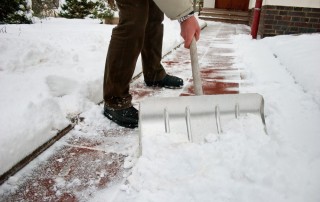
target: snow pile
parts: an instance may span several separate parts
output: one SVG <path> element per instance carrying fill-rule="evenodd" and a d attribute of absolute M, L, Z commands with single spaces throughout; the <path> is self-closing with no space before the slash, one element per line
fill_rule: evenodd
<path fill-rule="evenodd" d="M 269 137 L 264 134 L 262 126 L 254 128 L 248 126 L 255 117 L 243 117 L 239 120 L 234 120 L 224 127 L 224 134 L 220 136 L 215 134 L 208 134 L 204 142 L 199 144 L 185 142 L 186 138 L 178 134 L 157 134 L 143 139 L 143 154 L 139 159 L 133 169 L 133 173 L 128 179 L 129 185 L 126 187 L 121 187 L 129 194 L 120 200 L 127 201 L 227 201 L 246 201 L 249 196 L 256 200 L 260 200 L 260 196 L 270 192 L 268 183 L 274 183 L 274 179 L 267 179 L 267 173 L 274 172 L 271 166 L 266 163 L 267 154 L 269 150 Z M 259 176 L 255 171 L 258 170 L 265 173 Z"/>
<path fill-rule="evenodd" d="M 251 88 L 242 87 L 242 91 L 249 92 L 256 92 L 262 94 L 266 101 L 266 107 L 267 125 L 270 129 L 270 135 L 282 141 L 288 143 L 307 151 L 319 152 L 319 148 L 317 144 L 319 140 L 320 128 L 318 125 L 320 118 L 320 105 L 316 101 L 320 98 L 313 92 L 320 91 L 315 87 L 320 85 L 320 81 L 315 79 L 313 75 L 319 75 L 320 71 L 319 66 L 315 66 L 320 49 L 317 45 L 320 41 L 320 34 L 315 35 L 291 36 L 283 36 L 268 38 L 258 41 L 251 41 L 248 36 L 239 36 L 235 39 L 238 51 L 242 57 L 238 57 L 238 64 L 243 67 L 246 67 L 251 73 L 248 78 L 252 80 L 254 86 Z M 294 51 L 280 51 L 283 50 L 292 50 L 296 47 L 305 47 L 298 49 L 302 52 L 308 52 L 308 61 L 301 57 Z M 286 45 L 276 46 L 270 45 L 273 48 L 268 48 L 269 44 L 280 44 L 284 41 L 292 41 Z M 287 65 L 281 61 L 291 57 L 291 65 Z M 312 86 L 309 81 L 309 75 L 311 74 Z M 260 50 L 254 54 L 255 55 L 250 57 L 255 50 Z M 276 57 L 274 52 L 281 53 Z M 303 64 L 300 68 L 296 65 Z M 300 77 L 304 75 L 307 77 Z"/>
<path fill-rule="evenodd" d="M 40 20 L 31 25 L 4 25 L 6 32 L 0 34 L 0 152 L 0 174 L 4 173 L 16 163 L 55 135 L 57 131 L 62 129 L 70 123 L 69 118 L 87 110 L 102 100 L 102 88 L 105 59 L 113 25 L 99 24 L 100 20 L 84 19 L 86 20 L 55 18 Z M 170 51 L 181 42 L 179 23 L 166 18 L 164 40 L 163 55 Z M 141 73 L 141 62 L 139 58 L 135 74 Z"/>
<path fill-rule="evenodd" d="M 318 105 L 320 105 L 320 84 L 319 80 L 320 70 L 319 60 L 314 60 L 320 52 L 320 45 L 313 44 L 320 41 L 320 34 L 311 34 L 313 35 L 289 36 L 280 36 L 275 40 L 271 38 L 265 40 L 265 44 L 269 47 L 274 54 L 275 57 L 279 57 L 279 61 L 292 75 L 297 83 L 302 86 L 303 90 L 311 95 Z"/>

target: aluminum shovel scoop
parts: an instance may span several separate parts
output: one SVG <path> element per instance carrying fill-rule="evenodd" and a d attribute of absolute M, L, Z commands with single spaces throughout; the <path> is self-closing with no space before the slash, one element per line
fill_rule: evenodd
<path fill-rule="evenodd" d="M 232 119 L 237 118 L 242 114 L 252 113 L 260 116 L 266 133 L 266 127 L 264 115 L 264 100 L 262 96 L 258 94 L 239 94 L 217 95 L 203 95 L 200 74 L 198 64 L 197 48 L 195 39 L 193 39 L 190 48 L 190 52 L 195 93 L 197 96 L 168 97 L 164 98 L 148 98 L 140 102 L 139 118 L 140 142 L 140 152 L 141 150 L 141 139 L 148 135 L 153 135 L 159 133 L 174 133 L 185 134 L 186 139 L 192 142 L 201 142 L 206 135 L 213 133 L 220 134 L 223 130 L 222 125 L 226 122 Z"/>

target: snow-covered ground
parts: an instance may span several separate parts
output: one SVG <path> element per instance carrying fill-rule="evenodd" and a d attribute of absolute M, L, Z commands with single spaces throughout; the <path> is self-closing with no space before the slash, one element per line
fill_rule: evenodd
<path fill-rule="evenodd" d="M 265 110 L 268 135 L 265 135 L 261 127 L 254 124 L 254 118 L 249 115 L 233 121 L 224 126 L 224 133 L 220 135 L 211 134 L 201 143 L 188 143 L 181 139 L 179 135 L 157 134 L 143 140 L 144 151 L 142 157 L 129 156 L 125 164 L 133 166 L 131 174 L 118 186 L 98 192 L 92 201 L 253 201 L 298 201 L 320 202 L 320 124 L 320 80 L 316 78 L 320 73 L 319 57 L 320 51 L 320 34 L 294 36 L 279 36 L 253 41 L 249 35 L 233 35 L 233 43 L 228 45 L 235 49 L 235 67 L 245 70 L 248 81 L 253 85 L 243 85 L 240 89 L 241 93 L 254 92 L 263 95 L 266 103 Z M 6 25 L 6 33 L 0 33 L 0 154 L 1 174 L 10 167 L 69 123 L 67 118 L 84 111 L 95 111 L 96 103 L 102 100 L 102 84 L 105 56 L 112 26 L 102 25 L 92 20 L 79 20 L 50 19 L 31 25 Z M 164 53 L 181 42 L 178 24 L 165 19 L 165 28 Z M 139 60 L 137 69 L 142 68 Z M 208 26 L 216 24 L 209 22 Z"/>
<path fill-rule="evenodd" d="M 0 33 L 0 147 L 0 174 L 2 174 L 23 158 L 55 135 L 57 131 L 62 129 L 70 123 L 69 119 L 79 113 L 87 110 L 102 100 L 102 87 L 105 59 L 113 25 L 100 24 L 100 20 L 85 19 L 85 20 L 48 18 L 31 25 L 1 25 L 5 31 Z M 163 54 L 165 54 L 181 43 L 179 23 L 165 18 L 166 30 L 164 36 Z M 141 62 L 139 58 L 135 74 L 141 73 Z"/>

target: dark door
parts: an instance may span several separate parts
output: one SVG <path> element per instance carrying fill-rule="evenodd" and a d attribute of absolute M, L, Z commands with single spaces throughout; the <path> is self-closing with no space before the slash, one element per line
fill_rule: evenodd
<path fill-rule="evenodd" d="M 250 0 L 215 0 L 215 8 L 222 9 L 235 10 L 239 10 L 248 11 L 249 1 Z"/>

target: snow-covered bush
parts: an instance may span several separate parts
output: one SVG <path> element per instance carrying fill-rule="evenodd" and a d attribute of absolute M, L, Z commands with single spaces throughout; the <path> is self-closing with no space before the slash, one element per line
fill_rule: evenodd
<path fill-rule="evenodd" d="M 107 16 L 111 17 L 113 16 L 113 12 L 110 8 L 107 2 L 103 0 L 67 0 L 64 2 L 66 3 L 61 6 L 61 10 L 59 14 L 61 17 L 70 18 L 83 18 L 87 17 L 96 18 L 103 18 Z"/>
<path fill-rule="evenodd" d="M 109 6 L 109 5 L 104 2 L 102 2 L 98 3 L 98 4 L 94 10 L 92 14 L 93 14 L 92 18 L 98 18 L 100 19 L 111 18 L 109 19 L 113 18 L 114 14 L 114 12 Z"/>
<path fill-rule="evenodd" d="M 0 23 L 17 24 L 30 24 L 32 23 L 31 19 L 32 15 L 32 12 L 26 0 L 1 0 L 0 7 Z"/>
<path fill-rule="evenodd" d="M 51 13 L 54 11 L 58 9 L 59 7 L 59 0 L 32 0 L 32 5 L 33 15 L 37 17 L 44 17 L 55 16 L 55 13 Z"/>

